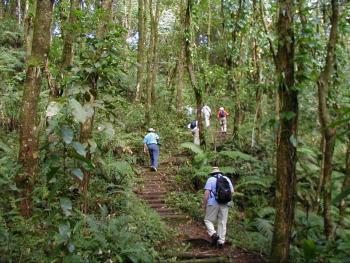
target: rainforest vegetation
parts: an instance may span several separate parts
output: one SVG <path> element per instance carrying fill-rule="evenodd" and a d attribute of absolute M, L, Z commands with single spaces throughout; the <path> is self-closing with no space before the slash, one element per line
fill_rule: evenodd
<path fill-rule="evenodd" d="M 146 181 L 158 176 L 167 186 L 164 194 L 167 207 L 186 215 L 195 224 L 203 224 L 203 188 L 212 166 L 218 166 L 234 183 L 233 207 L 229 211 L 227 245 L 219 262 L 350 262 L 350 2 L 346 0 L 0 0 L 0 262 L 182 262 L 207 262 L 200 259 L 180 259 L 180 253 L 195 251 L 194 244 L 182 242 L 174 226 L 146 203 L 140 192 Z M 161 138 L 159 172 L 149 172 L 149 158 L 143 151 L 143 138 L 150 127 L 154 128 Z M 228 112 L 227 133 L 222 135 L 216 113 L 221 106 Z M 196 145 L 187 126 L 193 120 L 198 120 L 200 145 Z M 212 109 L 211 125 L 207 128 L 200 110 L 206 104 Z M 190 106 L 194 109 L 193 114 L 187 112 Z"/>

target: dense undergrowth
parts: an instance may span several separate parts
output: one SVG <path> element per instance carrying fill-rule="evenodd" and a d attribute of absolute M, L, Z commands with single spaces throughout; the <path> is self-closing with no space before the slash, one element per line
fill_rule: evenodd
<path fill-rule="evenodd" d="M 177 174 L 176 179 L 179 184 L 177 191 L 168 197 L 168 203 L 188 213 L 198 221 L 202 221 L 204 216 L 202 207 L 203 189 L 212 165 L 218 165 L 221 169 L 234 183 L 235 188 L 234 201 L 229 214 L 227 235 L 228 240 L 232 242 L 233 246 L 244 248 L 268 257 L 273 231 L 273 225 L 275 214 L 274 204 L 275 184 L 274 155 L 270 154 L 268 148 L 254 149 L 247 145 L 250 142 L 232 143 L 230 139 L 221 143 L 216 152 L 212 149 L 202 150 L 192 143 L 183 143 L 181 153 L 186 156 L 190 154 L 191 162 L 184 162 Z M 350 233 L 345 226 L 349 225 L 350 221 L 346 219 L 343 226 L 338 226 L 336 233 L 338 238 L 333 242 L 326 241 L 323 230 L 323 216 L 310 209 L 315 198 L 319 168 L 319 161 L 315 150 L 304 146 L 299 148 L 298 175 L 298 202 L 295 214 L 295 221 L 292 238 L 292 255 L 291 262 L 347 262 L 350 256 L 346 248 L 350 245 L 349 240 Z M 342 166 L 340 161 L 333 175 L 337 179 L 334 185 L 334 192 L 340 192 L 342 173 Z M 340 160 L 343 149 L 340 146 L 336 151 Z M 336 219 L 338 212 L 335 208 L 332 212 Z M 208 138 L 212 137 L 208 133 Z"/>
<path fill-rule="evenodd" d="M 138 172 L 135 165 L 135 160 L 130 156 L 125 157 L 113 153 L 113 140 L 100 139 L 111 146 L 107 150 L 101 142 L 98 156 L 94 162 L 95 168 L 92 175 L 88 194 L 85 198 L 80 191 L 79 179 L 74 177 L 72 173 L 79 177 L 79 170 L 71 169 L 75 161 L 67 160 L 64 166 L 51 151 L 42 163 L 41 171 L 33 192 L 33 199 L 34 211 L 31 218 L 23 218 L 19 213 L 19 207 L 20 201 L 17 197 L 18 190 L 13 181 L 19 170 L 16 160 L 16 151 L 8 147 L 8 143 L 15 145 L 15 133 L 4 135 L 7 139 L 7 145 L 2 141 L 0 146 L 1 178 L 0 182 L 2 191 L 0 217 L 0 240 L 1 262 L 54 262 L 58 260 L 64 262 L 152 262 L 157 254 L 153 247 L 167 239 L 166 231 L 158 215 L 153 212 L 138 199 L 132 191 Z M 89 212 L 84 215 L 80 210 L 86 199 L 88 203 Z"/>

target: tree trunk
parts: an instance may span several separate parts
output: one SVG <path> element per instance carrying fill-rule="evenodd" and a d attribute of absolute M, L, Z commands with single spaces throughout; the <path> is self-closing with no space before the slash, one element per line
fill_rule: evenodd
<path fill-rule="evenodd" d="M 151 64 L 150 79 L 151 101 L 151 105 L 155 104 L 156 98 L 155 85 L 158 68 L 158 54 L 157 50 L 158 46 L 158 28 L 159 22 L 160 4 L 160 0 L 156 1 L 155 13 L 153 13 L 153 8 L 150 3 L 149 9 L 151 20 L 151 36 L 152 40 L 151 51 Z M 150 0 L 151 4 L 152 0 Z"/>
<path fill-rule="evenodd" d="M 336 129 L 331 127 L 330 126 L 332 122 L 327 102 L 329 86 L 331 85 L 331 77 L 333 72 L 335 61 L 335 49 L 337 41 L 339 14 L 339 4 L 338 0 L 331 0 L 332 8 L 331 27 L 327 49 L 327 53 L 324 67 L 319 76 L 317 83 L 318 89 L 319 111 L 319 116 L 321 125 L 322 135 L 324 138 L 324 147 L 321 172 L 323 176 L 323 196 L 324 206 L 323 210 L 324 222 L 324 229 L 327 240 L 333 240 L 333 226 L 331 214 L 332 184 L 332 161 L 334 150 L 336 135 Z"/>
<path fill-rule="evenodd" d="M 138 42 L 137 65 L 137 80 L 136 87 L 135 102 L 140 102 L 141 98 L 142 91 L 143 85 L 144 71 L 145 57 L 144 52 L 146 37 L 146 24 L 147 18 L 145 9 L 145 5 L 147 5 L 147 0 L 138 0 L 138 33 L 139 37 Z"/>
<path fill-rule="evenodd" d="M 39 150 L 38 133 L 37 110 L 40 94 L 41 76 L 48 54 L 50 43 L 50 37 L 53 8 L 53 1 L 42 0 L 38 0 L 37 4 L 32 45 L 32 52 L 29 59 L 24 86 L 20 116 L 20 124 L 19 141 L 20 145 L 19 156 L 19 161 L 23 168 L 23 174 L 16 178 L 18 186 L 21 190 L 22 199 L 21 208 L 21 214 L 24 216 L 30 216 L 32 212 L 31 199 L 31 194 L 32 190 L 38 170 L 39 162 Z"/>
<path fill-rule="evenodd" d="M 291 240 L 291 233 L 294 217 L 295 194 L 296 184 L 296 166 L 297 156 L 296 146 L 293 142 L 297 139 L 298 105 L 298 93 L 294 86 L 295 85 L 294 62 L 294 42 L 293 19 L 293 0 L 279 0 L 279 15 L 277 24 L 278 46 L 276 73 L 278 77 L 278 94 L 281 104 L 280 113 L 293 113 L 291 117 L 280 119 L 280 142 L 277 148 L 277 167 L 276 190 L 276 197 L 275 201 L 276 213 L 274 226 L 274 230 L 271 248 L 270 262 L 280 262 L 285 263 L 289 262 L 289 251 Z"/>
<path fill-rule="evenodd" d="M 346 156 L 345 163 L 345 176 L 342 187 L 341 191 L 343 192 L 350 188 L 350 132 L 348 135 L 348 140 Z M 345 212 L 346 214 L 346 209 L 348 205 L 348 202 L 344 199 L 342 200 L 341 201 L 339 207 L 339 225 L 343 226 L 344 222 Z M 350 129 L 350 125 L 348 125 L 348 132 Z"/>
<path fill-rule="evenodd" d="M 64 37 L 64 41 L 62 55 L 62 68 L 64 69 L 72 65 L 74 52 L 73 46 L 76 33 L 75 32 L 74 25 L 76 24 L 77 20 L 75 12 L 79 9 L 80 0 L 70 0 L 70 10 L 69 17 L 67 23 L 68 27 L 64 29 L 65 32 Z"/>
<path fill-rule="evenodd" d="M 261 76 L 259 75 L 261 74 L 260 70 L 260 66 L 259 62 L 260 58 L 260 54 L 258 50 L 258 47 L 256 38 L 254 36 L 253 41 L 253 63 L 254 67 L 256 70 L 254 73 L 254 83 L 256 86 L 256 92 L 255 96 L 256 102 L 256 108 L 254 120 L 254 124 L 252 133 L 252 137 L 251 146 L 252 148 L 256 146 L 260 139 L 260 137 L 261 123 L 260 125 L 262 114 L 262 107 L 261 103 L 262 99 L 262 91 L 260 87 L 259 88 Z M 254 12 L 255 10 L 255 0 L 254 3 Z"/>
<path fill-rule="evenodd" d="M 231 54 L 229 57 L 229 70 L 228 85 L 228 89 L 233 92 L 234 113 L 233 132 L 233 139 L 238 141 L 238 133 L 240 124 L 241 116 L 241 105 L 239 95 L 239 87 L 236 82 L 236 79 L 234 75 L 234 69 L 238 66 L 239 62 L 238 63 L 239 57 L 233 57 Z M 231 15 L 233 22 L 234 26 L 234 30 L 232 32 L 232 36 L 231 45 L 233 50 L 237 45 L 237 36 L 241 37 L 240 38 L 239 47 L 240 52 L 241 50 L 243 34 L 237 34 L 239 33 L 237 29 L 238 28 L 238 24 L 241 18 L 242 9 L 243 5 L 243 1 L 239 0 L 239 7 L 235 14 L 233 11 Z M 237 78 L 238 80 L 238 75 Z"/>
<path fill-rule="evenodd" d="M 103 12 L 102 17 L 97 29 L 97 35 L 96 33 L 97 38 L 101 39 L 105 36 L 108 31 L 109 24 L 112 22 L 112 12 L 113 0 L 103 0 L 99 3 Z M 80 133 L 80 141 L 83 145 L 88 146 L 88 140 L 92 138 L 92 134 L 94 122 L 94 118 L 95 112 L 94 112 L 93 116 L 89 119 L 84 122 L 81 126 Z M 81 185 L 84 198 L 83 212 L 86 213 L 88 212 L 88 190 L 90 178 L 90 172 L 82 167 L 84 175 L 83 180 Z M 85 95 L 85 101 L 91 104 L 95 101 L 98 95 L 97 84 L 99 78 L 98 74 L 96 74 L 90 78 L 91 82 L 91 86 L 89 91 Z M 86 158 L 91 160 L 91 155 L 88 151 Z"/>
<path fill-rule="evenodd" d="M 177 68 L 178 80 L 176 92 L 176 107 L 178 111 L 178 112 L 182 112 L 183 108 L 183 101 L 184 81 L 184 65 L 185 49 L 183 41 L 181 41 L 179 54 L 178 57 L 178 64 Z"/>
<path fill-rule="evenodd" d="M 32 18 L 33 17 L 29 16 L 29 0 L 27 0 L 25 1 L 24 14 L 24 39 L 25 57 L 25 61 L 27 62 L 31 52 L 31 41 L 32 23 Z"/>
<path fill-rule="evenodd" d="M 199 133 L 200 141 L 200 145 L 205 145 L 205 140 L 203 130 L 202 118 L 201 114 L 202 102 L 203 93 L 202 89 L 198 85 L 196 79 L 195 73 L 193 67 L 191 47 L 191 20 L 192 8 L 193 4 L 192 0 L 187 0 L 187 3 L 185 13 L 184 26 L 185 32 L 184 36 L 185 56 L 187 68 L 191 84 L 194 90 L 196 102 L 196 114 L 198 122 Z"/>

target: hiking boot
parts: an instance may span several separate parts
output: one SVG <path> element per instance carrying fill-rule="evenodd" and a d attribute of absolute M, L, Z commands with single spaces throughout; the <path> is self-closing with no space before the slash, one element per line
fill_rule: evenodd
<path fill-rule="evenodd" d="M 211 237 L 212 245 L 216 246 L 217 244 L 218 239 L 219 241 L 219 235 L 218 237 L 217 233 L 214 233 Z"/>
<path fill-rule="evenodd" d="M 217 248 L 219 249 L 223 249 L 224 248 L 224 244 L 222 243 L 217 243 Z"/>
<path fill-rule="evenodd" d="M 150 168 L 151 171 L 157 171 L 157 168 L 152 166 Z"/>

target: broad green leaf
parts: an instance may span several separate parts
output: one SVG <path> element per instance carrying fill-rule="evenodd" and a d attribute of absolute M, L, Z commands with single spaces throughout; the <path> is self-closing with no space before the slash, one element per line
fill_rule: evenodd
<path fill-rule="evenodd" d="M 73 116 L 75 120 L 76 121 L 82 123 L 83 123 L 87 120 L 88 116 L 85 110 L 81 104 L 76 100 L 75 99 L 71 99 L 69 102 L 70 108 L 71 106 Z"/>
<path fill-rule="evenodd" d="M 67 245 L 67 248 L 70 253 L 73 253 L 75 251 L 75 247 L 74 244 L 71 243 Z"/>
<path fill-rule="evenodd" d="M 74 168 L 76 169 L 72 169 L 72 174 L 76 176 L 78 179 L 82 181 L 84 176 L 84 175 L 80 168 Z"/>
<path fill-rule="evenodd" d="M 86 157 L 86 151 L 84 146 L 79 142 L 74 141 L 72 144 L 71 144 L 78 154 L 84 157 Z"/>
<path fill-rule="evenodd" d="M 62 209 L 64 214 L 67 216 L 71 215 L 72 209 L 72 203 L 70 199 L 65 197 L 61 197 L 60 200 L 60 205 Z"/>
<path fill-rule="evenodd" d="M 88 139 L 88 142 L 90 146 L 90 153 L 94 153 L 96 151 L 97 147 L 97 146 L 96 142 L 92 139 Z"/>
<path fill-rule="evenodd" d="M 48 117 L 52 117 L 58 114 L 62 107 L 60 104 L 55 101 L 51 101 L 48 106 L 46 110 L 46 116 Z"/>
<path fill-rule="evenodd" d="M 73 158 L 82 162 L 86 164 L 88 169 L 91 171 L 92 170 L 95 168 L 92 162 L 88 159 L 80 155 L 74 151 L 70 151 L 69 153 L 69 157 Z"/>
<path fill-rule="evenodd" d="M 61 224 L 59 226 L 59 234 L 65 241 L 69 241 L 67 240 L 69 239 L 71 235 L 71 231 L 69 222 Z"/>
<path fill-rule="evenodd" d="M 72 129 L 63 127 L 62 129 L 61 127 L 61 134 L 62 138 L 66 144 L 70 144 L 72 142 L 74 134 Z"/>

